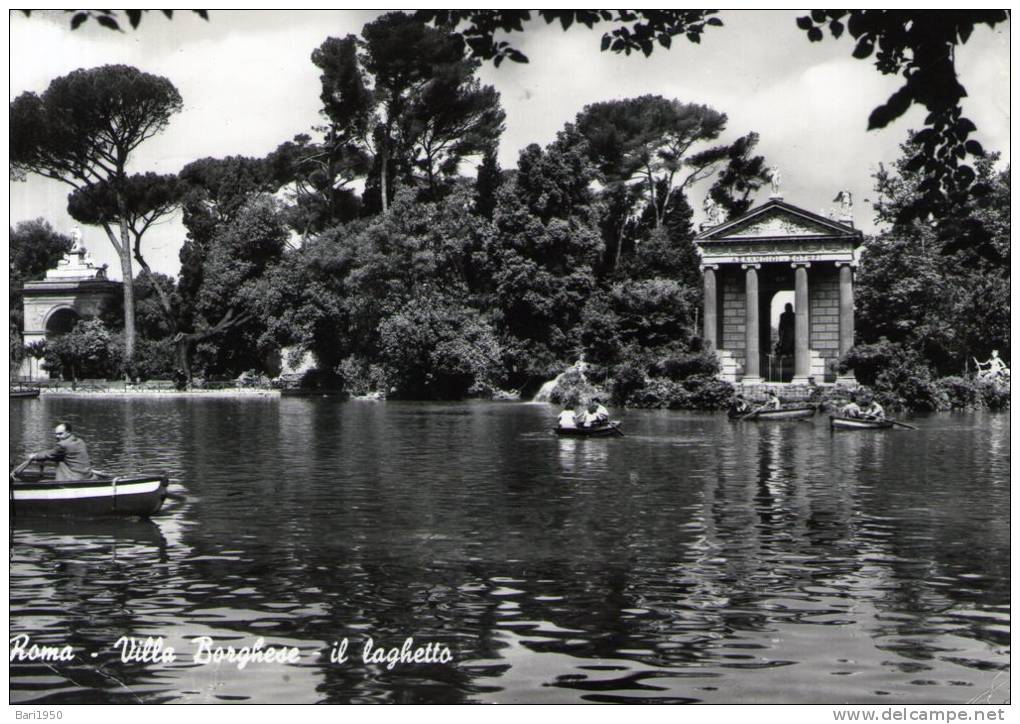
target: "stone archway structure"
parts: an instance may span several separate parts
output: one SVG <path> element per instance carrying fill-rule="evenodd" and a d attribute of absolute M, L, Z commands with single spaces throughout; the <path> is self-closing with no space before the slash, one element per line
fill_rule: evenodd
<path fill-rule="evenodd" d="M 780 196 L 774 195 L 768 202 L 732 220 L 703 229 L 693 240 L 701 257 L 704 288 L 703 338 L 707 348 L 716 349 L 722 368 L 721 376 L 731 382 L 753 385 L 771 382 L 762 372 L 771 359 L 768 341 L 770 326 L 769 302 L 777 291 L 793 290 L 795 321 L 792 383 L 802 385 L 835 382 L 854 384 L 853 374 L 837 378 L 834 367 L 836 360 L 854 345 L 853 279 L 858 250 L 864 238 L 854 227 L 848 206 L 838 222 L 784 202 Z"/>
<path fill-rule="evenodd" d="M 106 265 L 96 266 L 82 243 L 80 231 L 76 228 L 72 235 L 74 246 L 42 280 L 27 282 L 23 285 L 24 342 L 26 346 L 42 340 L 52 339 L 69 331 L 78 320 L 97 316 L 110 304 L 122 296 L 122 283 L 107 280 Z M 22 361 L 20 376 L 37 379 L 45 374 L 38 359 L 27 357 Z"/>

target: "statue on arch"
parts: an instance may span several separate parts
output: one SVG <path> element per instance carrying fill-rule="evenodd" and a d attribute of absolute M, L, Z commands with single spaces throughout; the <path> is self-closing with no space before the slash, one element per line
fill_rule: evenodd
<path fill-rule="evenodd" d="M 82 241 L 83 235 L 80 227 L 76 225 L 71 232 L 72 247 L 69 253 L 74 254 L 80 253 L 85 251 Z"/>

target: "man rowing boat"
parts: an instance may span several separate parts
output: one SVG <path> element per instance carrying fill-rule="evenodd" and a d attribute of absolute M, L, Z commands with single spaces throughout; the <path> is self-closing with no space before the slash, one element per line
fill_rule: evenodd
<path fill-rule="evenodd" d="M 57 445 L 49 450 L 33 453 L 29 456 L 29 460 L 56 462 L 56 481 L 73 480 L 80 480 L 93 478 L 94 474 L 85 442 L 73 433 L 70 423 L 62 422 L 54 428 L 54 434 L 57 438 Z"/>

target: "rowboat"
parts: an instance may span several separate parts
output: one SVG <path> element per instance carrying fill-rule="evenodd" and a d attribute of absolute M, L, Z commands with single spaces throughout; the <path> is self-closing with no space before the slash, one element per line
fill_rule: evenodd
<path fill-rule="evenodd" d="M 150 516 L 160 511 L 167 494 L 168 478 L 165 474 L 139 474 L 118 476 L 100 475 L 96 479 L 61 481 L 33 472 L 16 470 L 11 474 L 10 509 L 12 517 L 33 516 L 73 516 L 94 517 L 117 516 Z"/>
<path fill-rule="evenodd" d="M 17 399 L 34 398 L 40 395 L 40 388 L 22 387 L 11 387 L 9 390 L 9 397 L 13 399 Z"/>
<path fill-rule="evenodd" d="M 589 427 L 559 427 L 553 428 L 553 432 L 560 436 L 571 437 L 600 437 L 623 436 L 623 432 L 619 429 L 620 421 L 612 421 L 604 425 Z"/>
<path fill-rule="evenodd" d="M 836 416 L 831 416 L 830 421 L 831 429 L 859 430 L 876 429 L 885 429 L 892 428 L 896 422 L 889 420 L 875 420 L 863 418 L 852 418 Z"/>
<path fill-rule="evenodd" d="M 738 413 L 731 411 L 728 414 L 731 419 L 736 419 L 762 421 L 780 421 L 804 419 L 810 418 L 815 414 L 816 408 L 813 406 L 801 406 L 769 410 L 765 410 L 749 413 Z"/>

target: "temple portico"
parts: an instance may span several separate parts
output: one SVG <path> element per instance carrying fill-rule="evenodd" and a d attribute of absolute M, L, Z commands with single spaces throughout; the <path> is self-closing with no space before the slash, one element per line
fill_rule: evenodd
<path fill-rule="evenodd" d="M 721 361 L 723 379 L 748 385 L 786 382 L 801 385 L 835 382 L 854 383 L 852 375 L 837 379 L 834 363 L 853 346 L 854 337 L 853 284 L 856 251 L 863 238 L 848 219 L 836 221 L 808 212 L 773 197 L 769 202 L 727 222 L 706 228 L 694 239 L 702 260 L 704 288 L 703 338 L 707 347 L 715 349 Z M 777 335 L 773 335 L 774 304 L 787 300 L 792 307 L 792 318 L 782 319 Z"/>

